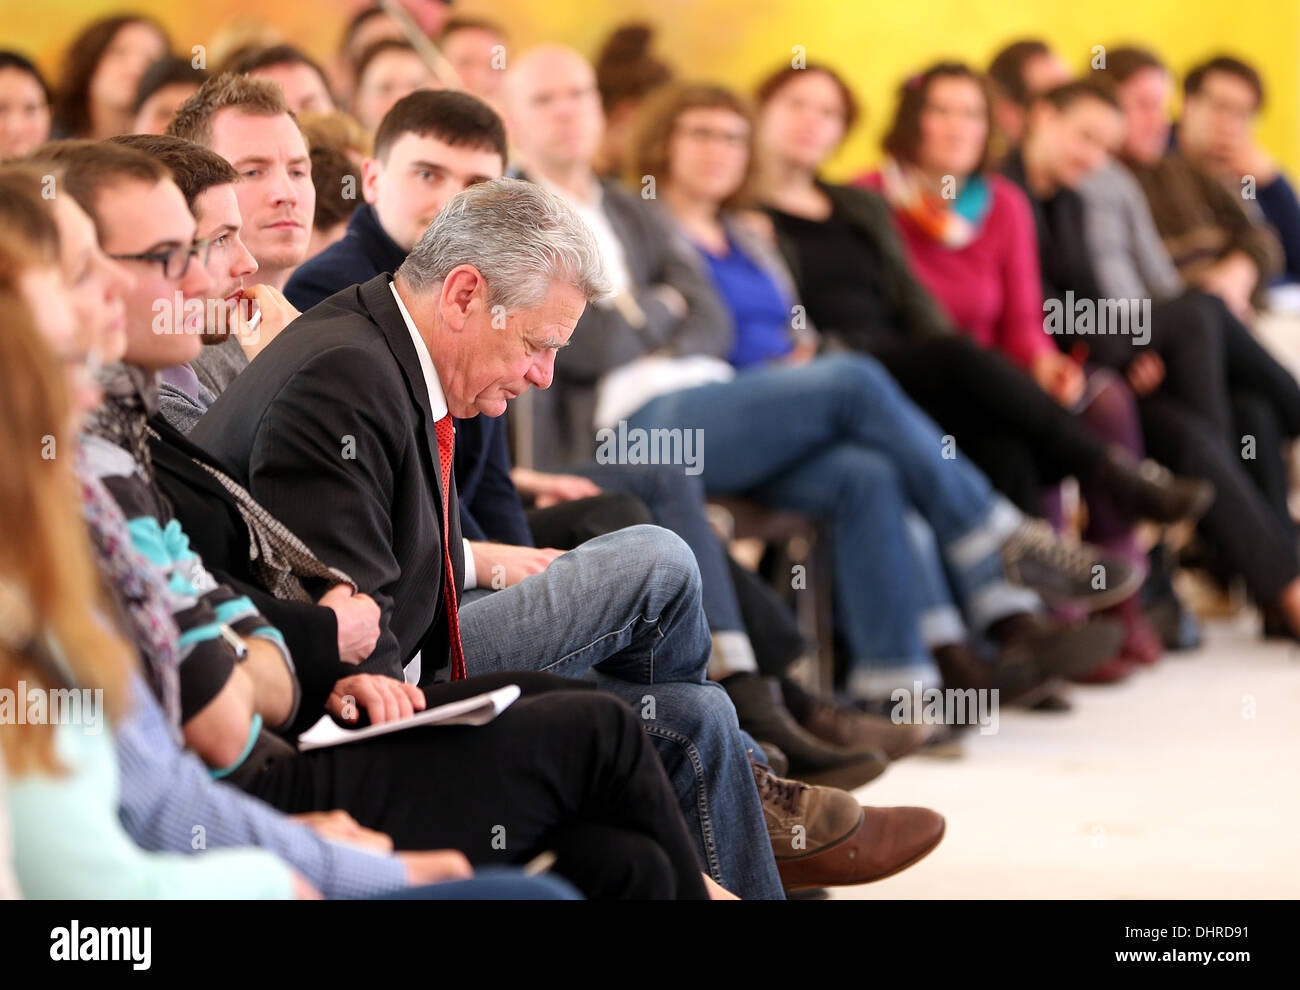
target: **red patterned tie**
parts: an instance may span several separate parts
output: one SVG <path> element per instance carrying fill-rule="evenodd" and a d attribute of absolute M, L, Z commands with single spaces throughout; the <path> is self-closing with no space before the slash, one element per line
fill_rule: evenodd
<path fill-rule="evenodd" d="M 463 650 L 459 630 L 457 602 L 458 598 L 450 549 L 451 532 L 449 522 L 449 488 L 453 465 L 454 439 L 454 425 L 452 417 L 448 414 L 436 422 L 436 431 L 439 449 L 442 489 L 444 561 L 445 565 L 444 599 L 448 615 L 452 665 L 451 680 L 457 680 L 466 678 Z"/>

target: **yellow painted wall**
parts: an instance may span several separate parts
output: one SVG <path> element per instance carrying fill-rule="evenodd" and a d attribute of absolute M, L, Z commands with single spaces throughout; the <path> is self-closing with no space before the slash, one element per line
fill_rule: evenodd
<path fill-rule="evenodd" d="M 835 177 L 854 172 L 876 159 L 878 138 L 899 80 L 937 57 L 958 57 L 982 66 L 1001 45 L 1019 36 L 1041 36 L 1055 46 L 1073 67 L 1085 68 L 1092 46 L 1138 41 L 1158 49 L 1176 71 L 1223 50 L 1253 60 L 1271 92 L 1259 129 L 1264 143 L 1294 175 L 1300 165 L 1300 0 L 1023 0 L 702 0 L 460 0 L 456 10 L 489 16 L 508 26 L 514 51 L 543 40 L 559 40 L 592 55 L 611 27 L 635 17 L 659 25 L 659 51 L 684 76 L 716 79 L 746 89 L 773 67 L 790 60 L 793 45 L 804 45 L 810 60 L 826 61 L 842 70 L 865 103 L 868 115 L 831 166 Z M 81 0 L 4 0 L 0 9 L 0 44 L 26 49 L 52 70 L 69 35 L 88 18 L 126 6 L 153 13 L 169 27 L 180 50 L 207 43 L 217 29 L 242 16 L 263 17 L 282 27 L 290 38 L 321 57 L 332 53 L 352 0 Z"/>

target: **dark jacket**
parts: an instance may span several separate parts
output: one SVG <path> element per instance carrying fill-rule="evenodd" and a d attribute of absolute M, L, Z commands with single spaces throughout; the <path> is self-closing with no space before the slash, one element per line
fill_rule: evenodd
<path fill-rule="evenodd" d="M 401 678 L 403 665 L 422 652 L 422 682 L 447 678 L 450 640 L 443 590 L 445 575 L 438 445 L 428 394 L 414 346 L 384 274 L 336 294 L 291 323 L 227 389 L 198 424 L 190 438 L 213 454 L 225 469 L 326 562 L 347 572 L 381 606 L 381 635 L 375 652 L 356 669 Z M 456 588 L 463 583 L 463 555 L 456 489 L 452 480 L 449 543 Z"/>
<path fill-rule="evenodd" d="M 506 415 L 494 418 L 481 415 L 467 420 L 457 419 L 454 470 L 459 497 L 462 534 L 468 540 L 497 542 L 520 546 L 532 546 L 533 542 L 520 496 L 509 474 L 511 465 L 507 433 Z M 486 583 L 488 575 L 481 575 L 479 581 Z"/>
<path fill-rule="evenodd" d="M 645 326 L 635 327 L 615 308 L 588 304 L 567 346 L 556 359 L 554 381 L 550 389 L 533 393 L 532 406 L 536 467 L 549 468 L 591 460 L 596 446 L 593 423 L 597 383 L 604 374 L 654 351 L 680 356 L 705 355 L 726 359 L 734 332 L 730 316 L 687 242 L 665 217 L 656 203 L 644 201 L 608 181 L 602 183 L 604 211 L 625 252 L 635 298 L 645 317 Z M 680 320 L 654 290 L 663 284 L 675 288 L 687 302 L 687 315 Z"/>
<path fill-rule="evenodd" d="M 894 224 L 890 210 L 883 198 L 873 191 L 856 187 L 818 182 L 818 186 L 831 201 L 833 209 L 841 211 L 855 227 L 872 242 L 880 258 L 882 282 L 886 290 L 885 309 L 895 318 L 897 330 L 904 336 L 927 336 L 952 334 L 953 329 L 944 312 L 911 271 L 904 246 Z M 777 227 L 778 246 L 801 295 L 808 295 L 797 251 Z M 818 326 L 824 336 L 850 347 L 854 346 L 851 328 Z"/>
<path fill-rule="evenodd" d="M 371 204 L 362 203 L 354 212 L 348 224 L 344 237 L 295 269 L 285 288 L 285 296 L 294 307 L 304 312 L 343 289 L 368 281 L 383 272 L 395 272 L 408 254 L 383 229 Z"/>
<path fill-rule="evenodd" d="M 212 475 L 195 463 L 194 458 L 220 468 L 216 460 L 168 423 L 159 413 L 148 422 L 158 436 L 150 439 L 150 452 L 157 484 L 169 501 L 192 546 L 218 581 L 246 596 L 282 635 L 293 655 L 303 697 L 297 730 L 303 730 L 318 719 L 336 680 L 356 672 L 356 668 L 339 660 L 336 615 L 331 609 L 314 604 L 280 600 L 267 592 L 250 566 L 248 530 L 232 497 Z M 315 599 L 330 589 L 327 585 L 305 587 Z"/>

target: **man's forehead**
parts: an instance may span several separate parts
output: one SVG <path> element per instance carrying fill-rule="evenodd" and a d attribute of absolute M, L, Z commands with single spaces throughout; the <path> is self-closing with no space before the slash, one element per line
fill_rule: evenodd
<path fill-rule="evenodd" d="M 134 241 L 149 237 L 148 244 L 169 240 L 188 241 L 194 238 L 195 224 L 179 188 L 171 179 L 164 179 L 152 184 L 137 180 L 127 180 L 107 185 L 99 190 L 96 200 L 97 214 L 101 224 L 110 219 L 119 221 L 103 231 L 104 237 L 117 239 L 127 234 Z"/>
<path fill-rule="evenodd" d="M 240 228 L 242 220 L 234 183 L 224 183 L 207 188 L 195 198 L 193 209 L 194 216 L 200 227 L 205 230 L 212 230 L 222 227 Z"/>
<path fill-rule="evenodd" d="M 211 123 L 213 150 L 232 161 L 247 157 L 271 157 L 282 151 L 293 157 L 307 154 L 306 143 L 296 123 L 287 113 L 277 114 L 260 114 L 250 112 L 240 107 L 226 107 L 216 112 Z M 282 146 L 259 143 L 255 145 L 241 141 L 235 148 L 228 145 L 236 139 L 236 133 L 242 134 L 254 129 L 264 135 L 263 140 L 273 134 L 286 140 L 281 142 Z"/>

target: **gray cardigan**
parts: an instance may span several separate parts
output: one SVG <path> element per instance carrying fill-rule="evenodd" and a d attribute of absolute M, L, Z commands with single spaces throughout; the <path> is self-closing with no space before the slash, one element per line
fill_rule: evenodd
<path fill-rule="evenodd" d="M 1113 161 L 1086 179 L 1079 189 L 1085 203 L 1085 240 L 1102 293 L 1106 298 L 1125 299 L 1151 298 L 1155 301 L 1174 297 L 1183 291 L 1183 283 L 1158 233 L 1145 196 L 1135 177 L 1120 163 Z"/>

